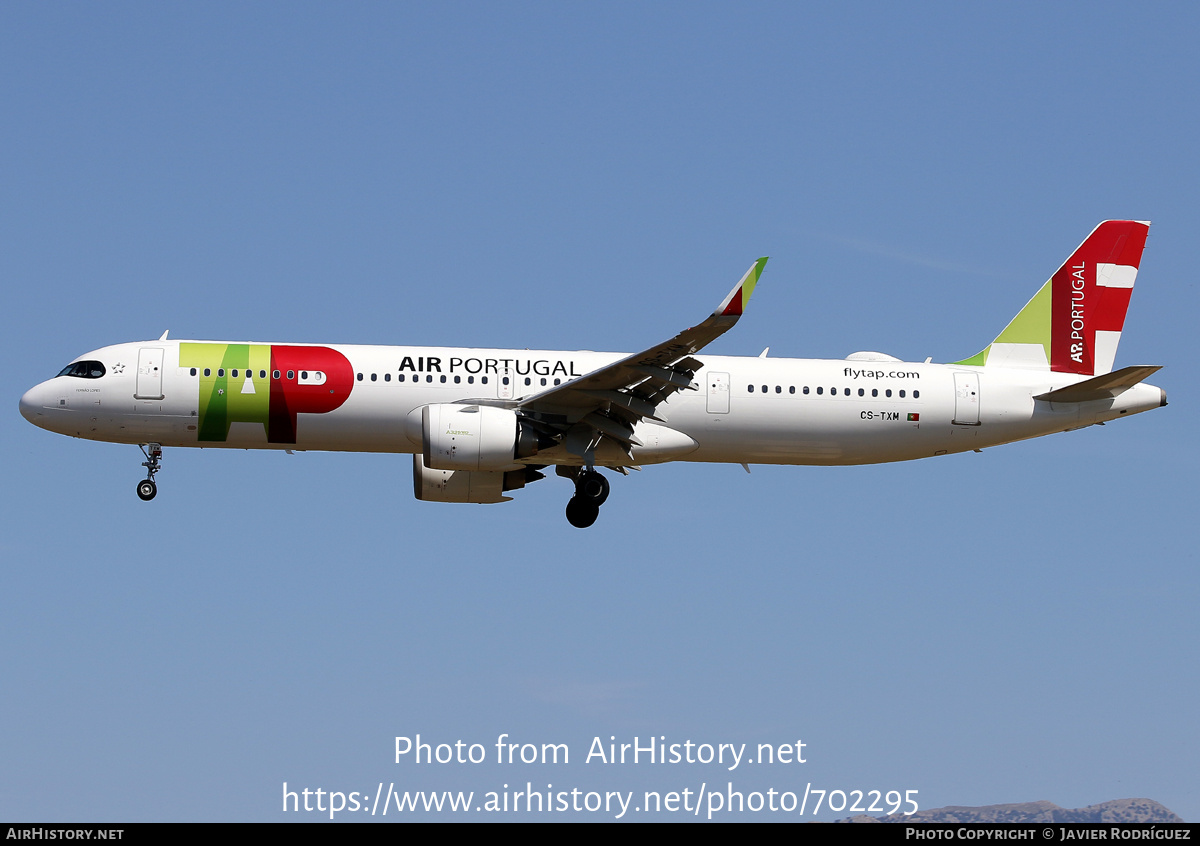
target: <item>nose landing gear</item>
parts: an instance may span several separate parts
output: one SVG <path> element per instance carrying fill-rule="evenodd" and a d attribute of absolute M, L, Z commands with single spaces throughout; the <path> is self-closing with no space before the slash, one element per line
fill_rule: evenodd
<path fill-rule="evenodd" d="M 597 520 L 600 506 L 607 500 L 610 490 L 609 482 L 603 475 L 591 468 L 579 473 L 575 481 L 576 494 L 568 501 L 566 508 L 566 516 L 570 524 L 577 528 L 588 528 Z"/>
<path fill-rule="evenodd" d="M 136 489 L 138 497 L 143 501 L 151 501 L 157 493 L 157 488 L 154 477 L 161 468 L 162 448 L 159 443 L 151 443 L 145 446 L 138 445 L 147 459 L 142 465 L 147 468 L 147 478 L 139 482 Z"/>

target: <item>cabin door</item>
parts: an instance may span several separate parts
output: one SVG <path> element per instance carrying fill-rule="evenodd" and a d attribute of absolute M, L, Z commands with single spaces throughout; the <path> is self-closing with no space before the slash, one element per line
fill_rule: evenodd
<path fill-rule="evenodd" d="M 164 398 L 162 387 L 163 380 L 162 365 L 165 351 L 161 348 L 142 348 L 139 353 L 138 368 L 136 380 L 135 399 L 144 399 L 159 400 Z"/>
<path fill-rule="evenodd" d="M 955 386 L 955 407 L 953 423 L 963 425 L 980 425 L 979 402 L 979 374 L 967 372 L 956 372 L 954 376 Z"/>

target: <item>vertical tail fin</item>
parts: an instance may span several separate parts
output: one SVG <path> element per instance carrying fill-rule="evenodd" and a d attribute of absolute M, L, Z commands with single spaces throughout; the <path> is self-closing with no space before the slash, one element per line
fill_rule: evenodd
<path fill-rule="evenodd" d="M 1111 372 L 1126 313 L 1150 224 L 1142 221 L 1107 221 L 1100 223 L 990 345 L 977 355 L 956 364 L 995 367 L 1015 367 L 1092 376 Z"/>

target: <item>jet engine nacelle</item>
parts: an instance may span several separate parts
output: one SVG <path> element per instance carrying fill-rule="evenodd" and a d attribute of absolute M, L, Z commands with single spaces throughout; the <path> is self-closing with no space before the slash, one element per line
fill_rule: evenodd
<path fill-rule="evenodd" d="M 424 464 L 428 469 L 454 471 L 503 471 L 523 468 L 514 458 L 527 451 L 521 449 L 521 428 L 515 411 L 491 406 L 444 403 L 424 406 L 422 410 L 422 435 Z M 528 454 L 536 453 L 536 444 Z"/>
<path fill-rule="evenodd" d="M 509 471 L 479 471 L 430 469 L 425 464 L 422 454 L 414 454 L 413 460 L 414 492 L 417 500 L 456 503 L 493 503 L 509 501 L 511 497 L 502 495 L 504 491 L 522 488 L 528 483 L 543 478 L 543 474 L 527 467 Z"/>

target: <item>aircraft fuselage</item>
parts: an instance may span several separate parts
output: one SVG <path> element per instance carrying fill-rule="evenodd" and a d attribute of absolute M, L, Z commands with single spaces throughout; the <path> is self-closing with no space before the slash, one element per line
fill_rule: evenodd
<path fill-rule="evenodd" d="M 41 428 L 75 437 L 120 443 L 191 447 L 421 453 L 421 409 L 429 404 L 514 401 L 605 367 L 625 356 L 619 353 L 453 348 L 155 341 L 109 346 L 77 358 L 103 364 L 100 377 L 59 376 L 34 387 L 21 399 L 21 413 Z M 764 464 L 843 465 L 901 461 L 972 450 L 1082 427 L 1164 405 L 1164 392 L 1143 382 L 1115 397 L 1088 402 L 1054 403 L 1033 397 L 1080 380 L 1064 374 L 891 361 L 706 356 L 691 388 L 672 395 L 656 409 L 660 424 L 646 419 L 634 428 L 640 441 L 629 456 L 614 447 L 596 452 L 597 465 L 653 464 L 671 460 Z M 525 463 L 579 465 L 582 460 L 556 445 Z"/>

